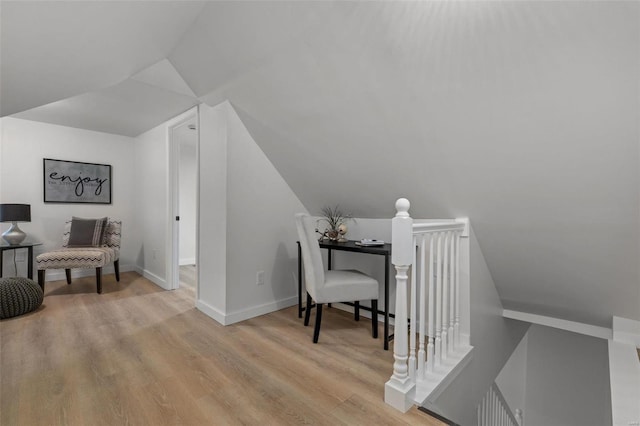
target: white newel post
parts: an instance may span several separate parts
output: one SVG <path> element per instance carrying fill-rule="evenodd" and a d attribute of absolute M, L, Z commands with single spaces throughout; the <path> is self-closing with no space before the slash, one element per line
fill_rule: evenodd
<path fill-rule="evenodd" d="M 402 198 L 396 201 L 396 215 L 392 220 L 392 262 L 397 271 L 396 278 L 396 301 L 394 335 L 394 368 L 392 376 L 385 385 L 385 402 L 404 413 L 413 405 L 413 393 L 415 389 L 415 377 L 410 377 L 408 369 L 408 312 L 407 299 L 408 271 L 414 256 L 413 239 L 412 231 L 413 221 L 408 212 L 410 205 L 408 199 Z"/>
<path fill-rule="evenodd" d="M 521 426 L 523 425 L 523 411 L 519 408 L 515 410 L 515 417 L 518 425 Z"/>

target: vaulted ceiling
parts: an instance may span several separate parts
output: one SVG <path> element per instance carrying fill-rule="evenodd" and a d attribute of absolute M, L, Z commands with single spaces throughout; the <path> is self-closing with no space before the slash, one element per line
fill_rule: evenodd
<path fill-rule="evenodd" d="M 392 217 L 394 200 L 402 195 L 411 199 L 414 218 L 469 216 L 506 308 L 609 326 L 612 314 L 640 320 L 640 174 L 640 2 L 171 2 L 2 2 L 0 112 L 5 115 L 134 136 L 202 101 L 214 105 L 228 98 L 255 139 L 308 209 L 315 213 L 324 205 L 339 203 L 358 217 Z"/>

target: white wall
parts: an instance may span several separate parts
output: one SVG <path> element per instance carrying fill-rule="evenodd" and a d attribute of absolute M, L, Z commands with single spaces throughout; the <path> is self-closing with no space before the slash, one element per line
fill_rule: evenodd
<path fill-rule="evenodd" d="M 543 326 L 532 325 L 528 333 L 526 399 L 524 417 L 526 426 L 545 426 L 553 424 L 568 426 L 604 426 L 611 425 L 611 399 L 609 380 L 608 345 L 606 340 Z"/>
<path fill-rule="evenodd" d="M 141 237 L 141 244 L 136 255 L 137 264 L 142 271 L 143 275 L 162 287 L 167 289 L 166 274 L 166 264 L 169 260 L 169 255 L 166 251 L 168 203 L 168 165 L 167 122 L 135 137 L 134 149 L 135 163 L 134 171 L 137 195 L 134 201 L 137 214 L 139 218 L 138 224 Z"/>
<path fill-rule="evenodd" d="M 34 256 L 61 245 L 64 222 L 73 216 L 86 217 L 99 217 L 106 216 L 122 220 L 122 244 L 120 256 L 121 271 L 134 270 L 140 246 L 139 234 L 135 219 L 134 200 L 137 196 L 135 185 L 134 139 L 127 137 L 5 117 L 0 120 L 1 129 L 0 154 L 0 203 L 30 203 L 32 222 L 19 225 L 29 238 L 44 244 L 34 248 Z M 112 205 L 87 204 L 52 204 L 43 202 L 43 158 L 48 158 L 106 164 L 112 165 Z M 13 265 L 11 253 L 5 252 L 4 275 L 13 274 Z M 64 278 L 64 271 L 47 271 L 47 281 Z M 18 274 L 26 274 L 26 261 L 18 263 Z M 86 270 L 73 270 L 73 276 L 94 273 Z M 2 232 L 7 229 L 9 224 L 0 224 Z"/>
<path fill-rule="evenodd" d="M 226 267 L 227 248 L 227 107 L 224 103 L 212 108 L 202 103 L 199 108 L 200 144 L 199 149 L 199 217 L 198 284 L 199 289 L 196 307 L 219 322 L 224 324 L 226 311 L 227 275 Z"/>
<path fill-rule="evenodd" d="M 296 272 L 297 250 L 295 243 L 297 239 L 293 217 L 296 212 L 306 211 L 279 174 L 257 146 L 228 102 L 212 107 L 200 105 L 200 185 L 199 268 L 199 297 L 196 305 L 202 311 L 222 324 L 229 324 L 295 304 L 297 300 Z M 256 285 L 256 275 L 258 271 L 264 272 L 264 285 Z"/>
<path fill-rule="evenodd" d="M 528 329 L 528 323 L 502 318 L 502 306 L 497 291 L 472 227 L 469 238 L 470 250 L 470 290 L 471 308 L 470 329 L 471 345 L 474 346 L 471 361 L 434 402 L 433 409 L 448 418 L 462 425 L 475 424 L 476 409 L 477 405 L 497 376 Z"/>
<path fill-rule="evenodd" d="M 614 340 L 608 341 L 612 418 L 612 423 L 616 426 L 627 426 L 640 422 L 640 389 L 640 364 L 638 361 L 638 354 L 636 345 Z"/>
<path fill-rule="evenodd" d="M 180 139 L 179 186 L 179 213 L 180 217 L 179 228 L 179 261 L 180 265 L 194 264 L 196 256 L 196 231 L 197 183 L 196 130 L 191 130 L 187 129 L 186 131 L 191 133 Z M 184 135 L 183 131 L 180 135 Z"/>
<path fill-rule="evenodd" d="M 515 415 L 516 409 L 524 410 L 525 406 L 526 383 L 527 363 L 527 352 L 528 332 L 520 342 L 505 365 L 503 367 L 495 381 L 511 410 Z"/>
<path fill-rule="evenodd" d="M 227 204 L 227 316 L 230 323 L 297 303 L 297 288 L 294 273 L 297 269 L 297 234 L 293 215 L 298 212 L 306 212 L 305 208 L 253 139 L 231 106 L 227 103 L 228 109 Z M 256 286 L 256 275 L 258 271 L 264 271 L 264 285 Z"/>
<path fill-rule="evenodd" d="M 195 115 L 195 109 L 191 109 L 134 138 L 135 140 L 135 158 L 136 196 L 135 203 L 141 236 L 141 244 L 137 257 L 137 263 L 144 276 L 167 290 L 170 285 L 167 278 L 168 264 L 171 260 L 168 218 L 172 216 L 169 199 L 169 129 Z"/>

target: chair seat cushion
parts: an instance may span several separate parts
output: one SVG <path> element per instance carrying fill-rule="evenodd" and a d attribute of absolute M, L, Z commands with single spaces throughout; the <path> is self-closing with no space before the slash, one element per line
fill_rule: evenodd
<path fill-rule="evenodd" d="M 70 247 L 58 249 L 41 254 L 36 257 L 37 270 L 52 269 L 98 268 L 102 267 L 118 259 L 119 254 L 117 249 L 110 247 L 102 246 L 104 247 L 92 247 L 70 248 Z"/>
<path fill-rule="evenodd" d="M 356 270 L 331 270 L 325 272 L 325 283 L 323 287 L 318 289 L 314 298 L 317 303 L 329 303 L 351 301 L 369 300 L 378 299 L 379 289 L 379 285 L 377 280 L 363 273 Z"/>
<path fill-rule="evenodd" d="M 37 283 L 30 279 L 22 277 L 7 277 L 5 278 L 0 278 L 0 319 L 15 317 L 35 310 L 43 303 L 43 291 Z"/>

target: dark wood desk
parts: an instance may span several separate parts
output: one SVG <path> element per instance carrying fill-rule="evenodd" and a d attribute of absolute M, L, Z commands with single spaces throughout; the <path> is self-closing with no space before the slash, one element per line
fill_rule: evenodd
<path fill-rule="evenodd" d="M 391 244 L 387 243 L 380 246 L 365 246 L 355 245 L 356 241 L 351 240 L 343 243 L 328 241 L 323 241 L 319 242 L 320 247 L 328 250 L 328 270 L 332 269 L 332 250 L 379 255 L 384 256 L 385 268 L 384 293 L 384 311 L 377 312 L 384 315 L 384 349 L 388 351 L 389 343 L 393 338 L 389 333 L 389 318 L 395 316 L 389 313 L 389 275 L 391 248 Z M 302 259 L 300 243 L 298 242 L 298 312 L 299 318 L 302 318 L 302 313 L 306 308 L 302 306 L 302 284 L 303 280 L 302 269 Z M 371 308 L 364 306 L 360 306 L 360 309 L 371 311 Z M 353 307 L 355 305 L 350 302 L 342 302 Z"/>
<path fill-rule="evenodd" d="M 0 244 L 0 278 L 3 274 L 3 259 L 4 251 L 9 250 L 14 250 L 24 248 L 28 249 L 28 256 L 27 275 L 29 279 L 33 279 L 33 247 L 36 246 L 42 245 L 42 243 L 34 242 L 30 242 L 26 241 L 16 245 L 10 245 L 3 241 Z"/>

